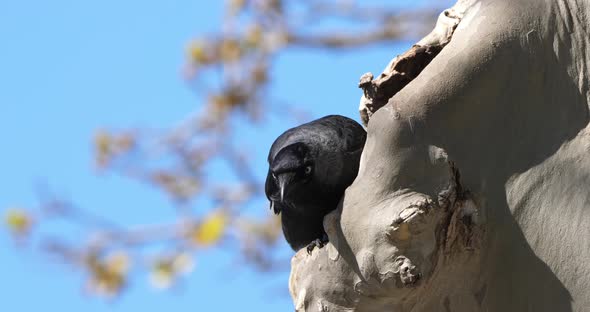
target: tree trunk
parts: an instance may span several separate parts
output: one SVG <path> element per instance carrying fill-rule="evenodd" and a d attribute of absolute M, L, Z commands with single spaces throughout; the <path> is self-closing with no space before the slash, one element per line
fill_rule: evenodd
<path fill-rule="evenodd" d="M 290 288 L 296 311 L 590 311 L 590 136 L 589 115 L 590 93 L 590 2 L 583 0 L 460 0 L 454 7 L 443 12 L 434 30 L 407 53 L 393 60 L 380 77 L 362 76 L 361 85 L 365 94 L 361 101 L 361 115 L 367 126 L 368 136 L 357 179 L 347 190 L 339 208 L 325 218 L 324 224 L 331 243 L 309 255 L 303 249 L 292 258 Z"/>

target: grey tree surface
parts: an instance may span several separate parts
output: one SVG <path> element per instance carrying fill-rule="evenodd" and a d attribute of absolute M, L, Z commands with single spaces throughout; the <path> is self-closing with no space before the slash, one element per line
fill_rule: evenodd
<path fill-rule="evenodd" d="M 582 0 L 460 0 L 456 5 L 442 13 L 434 30 L 405 54 L 394 59 L 376 80 L 369 73 L 362 77 L 361 117 L 367 125 L 368 135 L 358 177 L 347 190 L 337 210 L 326 216 L 323 222 L 331 243 L 307 256 L 305 249 L 294 255 L 289 288 L 297 311 L 588 311 L 590 307 L 590 135 L 589 116 L 590 94 L 590 2 Z"/>

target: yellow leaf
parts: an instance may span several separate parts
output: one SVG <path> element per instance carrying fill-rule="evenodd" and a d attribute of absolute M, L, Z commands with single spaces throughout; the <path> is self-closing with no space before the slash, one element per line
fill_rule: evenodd
<path fill-rule="evenodd" d="M 111 137 L 109 133 L 102 131 L 96 133 L 94 140 L 96 155 L 96 162 L 99 167 L 106 167 L 111 157 L 112 151 L 111 145 L 112 141 Z"/>
<path fill-rule="evenodd" d="M 9 229 L 16 235 L 25 235 L 29 232 L 32 225 L 32 219 L 28 212 L 22 209 L 11 209 L 6 212 L 5 217 L 5 222 Z"/>
<path fill-rule="evenodd" d="M 110 151 L 111 142 L 111 138 L 110 134 L 104 131 L 100 131 L 95 134 L 95 139 L 94 137 L 95 143 L 96 149 L 97 149 L 99 153 L 109 153 Z"/>
<path fill-rule="evenodd" d="M 207 50 L 207 46 L 209 43 L 200 40 L 198 41 L 194 41 L 190 43 L 187 49 L 188 53 L 189 59 L 197 65 L 201 64 L 206 65 L 212 62 L 213 60 L 210 54 Z"/>
<path fill-rule="evenodd" d="M 216 243 L 222 236 L 224 232 L 226 225 L 227 221 L 227 217 L 224 213 L 220 212 L 216 212 L 207 217 L 204 221 L 195 227 L 192 231 L 190 237 L 193 242 L 202 245 L 210 245 Z"/>

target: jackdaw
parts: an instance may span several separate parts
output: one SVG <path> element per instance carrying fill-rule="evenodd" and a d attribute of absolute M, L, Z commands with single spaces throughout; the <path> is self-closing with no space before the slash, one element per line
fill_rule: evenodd
<path fill-rule="evenodd" d="M 296 251 L 306 246 L 309 254 L 315 247 L 322 248 L 328 239 L 323 227 L 323 219 L 325 215 L 336 208 L 345 190 L 357 176 L 360 158 L 366 138 L 366 133 L 362 126 L 353 120 L 344 116 L 330 115 L 288 130 L 278 137 L 272 145 L 268 157 L 269 168 L 265 185 L 265 193 L 275 214 L 281 214 L 282 230 L 289 245 Z"/>

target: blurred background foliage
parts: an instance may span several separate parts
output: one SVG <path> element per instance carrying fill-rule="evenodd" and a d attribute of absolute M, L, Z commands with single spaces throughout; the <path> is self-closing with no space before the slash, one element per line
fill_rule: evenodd
<path fill-rule="evenodd" d="M 260 217 L 243 216 L 240 211 L 248 204 L 264 202 L 262 174 L 252 172 L 251 159 L 243 144 L 248 138 L 242 137 L 236 124 L 256 128 L 271 116 L 297 123 L 309 120 L 311 115 L 297 107 L 298 98 L 285 98 L 270 92 L 274 83 L 280 76 L 272 76 L 275 59 L 287 50 L 298 49 L 331 52 L 403 40 L 416 40 L 430 28 L 442 6 L 432 1 L 418 7 L 374 1 L 227 0 L 224 17 L 218 32 L 186 42 L 186 63 L 181 72 L 189 88 L 194 91 L 197 112 L 172 128 L 161 131 L 146 129 L 97 129 L 93 142 L 96 168 L 100 171 L 111 171 L 148 184 L 167 195 L 176 208 L 169 222 L 149 225 L 119 224 L 105 215 L 96 207 L 80 207 L 52 192 L 49 186 L 42 186 L 39 192 L 39 204 L 35 207 L 8 207 L 4 212 L 4 224 L 18 246 L 34 244 L 44 252 L 72 267 L 86 272 L 85 290 L 111 298 L 120 294 L 133 282 L 129 271 L 132 266 L 146 273 L 155 288 L 166 289 L 191 271 L 195 257 L 211 246 L 235 249 L 235 254 L 250 265 L 264 271 L 289 270 L 289 258 L 277 257 L 277 240 L 282 239 L 279 218 L 268 213 Z M 68 222 L 88 228 L 87 235 L 73 241 L 59 235 L 48 235 L 37 230 L 53 222 Z M 317 89 L 308 92 L 334 92 L 323 89 L 322 82 L 330 79 L 330 73 L 315 72 L 310 66 L 309 79 L 317 82 Z M 215 170 L 220 164 L 229 169 L 234 179 L 219 181 L 215 179 Z M 384 59 L 375 61 L 384 66 L 389 60 Z M 258 209 L 269 211 L 265 203 Z M 269 146 L 256 146 L 267 151 Z"/>

